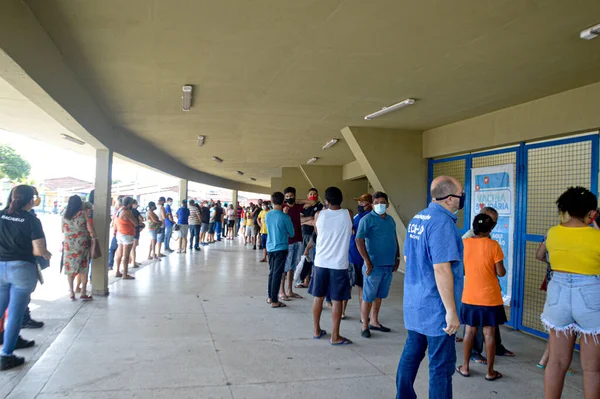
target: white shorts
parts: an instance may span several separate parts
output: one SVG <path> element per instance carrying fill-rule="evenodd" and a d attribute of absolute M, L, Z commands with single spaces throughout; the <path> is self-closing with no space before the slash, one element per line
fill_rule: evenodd
<path fill-rule="evenodd" d="M 120 233 L 117 233 L 117 236 L 116 236 L 118 244 L 125 245 L 132 245 L 134 242 L 134 236 L 132 235 L 124 235 Z"/>

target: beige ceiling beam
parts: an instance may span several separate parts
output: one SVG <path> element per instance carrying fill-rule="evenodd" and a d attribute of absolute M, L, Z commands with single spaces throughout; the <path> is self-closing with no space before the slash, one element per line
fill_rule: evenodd
<path fill-rule="evenodd" d="M 331 166 L 309 165 L 300 165 L 300 169 L 311 186 L 318 189 L 322 200 L 324 200 L 325 191 L 328 187 L 335 186 L 341 189 L 344 200 L 343 207 L 352 209 L 356 208 L 356 203 L 352 199 L 360 196 L 368 191 L 368 183 L 367 179 L 345 180 L 343 176 L 344 166 Z"/>
<path fill-rule="evenodd" d="M 600 101 L 600 82 L 585 86 L 507 108 L 433 129 L 428 130 L 423 133 L 423 157 L 430 158 L 481 150 L 514 144 L 524 141 L 531 141 L 600 129 L 600 112 L 598 112 Z"/>
<path fill-rule="evenodd" d="M 0 4 L 0 75 L 11 85 L 72 133 L 97 149 L 110 149 L 126 157 L 177 177 L 193 181 L 225 188 L 252 192 L 265 193 L 269 191 L 268 187 L 242 183 L 222 178 L 190 168 L 153 145 L 137 136 L 132 132 L 113 126 L 64 59 L 45 30 L 41 26 L 25 2 L 21 0 L 3 0 Z"/>
<path fill-rule="evenodd" d="M 287 187 L 292 187 L 296 188 L 297 198 L 305 198 L 309 190 L 312 186 L 305 176 L 301 169 L 297 165 L 292 167 L 282 167 L 281 188 L 283 190 Z"/>
<path fill-rule="evenodd" d="M 418 131 L 412 131 L 397 129 L 367 128 L 359 127 L 347 127 L 340 131 L 375 191 L 382 191 L 388 194 L 391 205 L 388 212 L 396 220 L 398 237 L 402 248 L 406 233 L 406 226 L 413 216 L 424 208 L 427 204 L 427 160 L 422 157 L 422 133 Z"/>

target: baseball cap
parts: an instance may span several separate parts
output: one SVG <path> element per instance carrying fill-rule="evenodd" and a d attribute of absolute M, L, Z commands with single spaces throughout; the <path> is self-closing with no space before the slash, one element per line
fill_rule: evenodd
<path fill-rule="evenodd" d="M 353 199 L 356 201 L 359 202 L 364 202 L 373 203 L 373 199 L 371 194 L 366 193 L 361 196 Z"/>

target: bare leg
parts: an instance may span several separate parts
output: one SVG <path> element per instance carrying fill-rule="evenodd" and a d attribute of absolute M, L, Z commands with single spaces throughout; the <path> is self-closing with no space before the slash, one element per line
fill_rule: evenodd
<path fill-rule="evenodd" d="M 185 237 L 183 237 L 179 240 L 182 241 L 183 241 L 183 251 L 185 252 L 187 251 L 187 247 L 188 241 L 187 236 Z"/>
<path fill-rule="evenodd" d="M 361 308 L 362 332 L 368 329 L 369 323 L 369 315 L 371 310 L 372 304 L 372 303 L 364 301 L 362 301 Z"/>
<path fill-rule="evenodd" d="M 358 287 L 359 308 L 359 312 L 362 308 L 363 299 L 362 301 L 363 294 L 363 289 L 362 287 Z"/>
<path fill-rule="evenodd" d="M 155 250 L 156 240 L 152 239 L 151 239 L 149 252 L 148 256 L 148 260 L 152 260 L 154 258 L 155 254 Z"/>
<path fill-rule="evenodd" d="M 342 309 L 342 318 L 345 318 L 346 310 L 348 302 L 348 300 L 344 300 L 343 302 Z"/>
<path fill-rule="evenodd" d="M 290 297 L 294 297 L 294 293 L 292 289 L 293 285 L 293 281 L 294 273 L 292 269 L 291 271 L 287 273 L 287 277 L 288 294 L 286 294 Z"/>
<path fill-rule="evenodd" d="M 70 274 L 66 277 L 68 277 L 69 293 L 71 298 L 74 298 L 75 295 L 74 290 L 74 284 L 75 276 L 74 274 Z"/>
<path fill-rule="evenodd" d="M 562 331 L 557 334 L 555 330 L 551 329 L 549 335 L 549 357 L 547 366 L 545 372 L 544 379 L 545 399 L 561 399 L 565 376 L 568 368 L 571 362 L 576 338 L 576 334 L 570 334 L 566 335 Z"/>
<path fill-rule="evenodd" d="M 132 245 L 125 245 L 123 250 L 124 254 L 123 273 L 123 277 L 127 277 L 128 275 L 128 262 L 130 255 L 132 247 Z"/>
<path fill-rule="evenodd" d="M 287 273 L 284 272 L 283 275 L 280 288 L 280 292 L 279 296 L 283 298 L 286 298 L 285 289 L 286 279 Z"/>
<path fill-rule="evenodd" d="M 156 254 L 156 256 L 160 256 L 162 253 L 162 247 L 163 243 L 164 242 L 160 241 L 158 243 L 158 250 Z"/>
<path fill-rule="evenodd" d="M 313 335 L 316 337 L 320 336 L 321 333 L 320 322 L 324 297 L 315 297 L 313 301 L 313 306 L 312 310 L 313 314 Z"/>
<path fill-rule="evenodd" d="M 331 343 L 335 343 L 334 344 L 342 342 L 345 338 L 340 335 L 340 327 L 342 311 L 342 301 L 333 300 L 332 313 L 332 328 Z M 321 304 L 322 306 L 322 301 Z"/>
<path fill-rule="evenodd" d="M 376 298 L 373 304 L 372 311 L 371 310 L 370 320 L 369 324 L 376 327 L 380 327 L 381 325 L 378 318 L 379 313 L 382 303 L 382 299 L 380 298 Z"/>
<path fill-rule="evenodd" d="M 139 243 L 137 239 L 135 239 L 134 242 L 132 249 L 130 259 L 130 263 L 128 263 L 134 267 L 136 267 L 136 255 L 137 251 L 136 249 Z"/>
<path fill-rule="evenodd" d="M 76 281 L 76 292 L 80 292 L 81 290 L 81 278 L 80 274 L 77 274 Z"/>
<path fill-rule="evenodd" d="M 463 374 L 468 375 L 470 368 L 470 360 L 471 352 L 473 347 L 476 331 L 477 333 L 477 327 L 470 326 L 465 324 L 465 329 L 463 345 L 463 364 L 460 369 Z"/>
<path fill-rule="evenodd" d="M 80 273 L 79 275 L 81 278 L 82 287 L 81 290 L 81 296 L 86 296 L 87 294 L 88 272 L 84 273 Z"/>
<path fill-rule="evenodd" d="M 115 274 L 118 275 L 120 274 L 121 261 L 123 256 L 123 245 L 119 243 L 118 248 L 115 254 L 115 262 L 116 270 Z"/>
<path fill-rule="evenodd" d="M 180 253 L 182 252 L 182 248 L 183 240 L 181 237 L 178 241 L 178 248 L 177 252 Z"/>
<path fill-rule="evenodd" d="M 581 364 L 583 372 L 584 395 L 585 399 L 600 398 L 600 344 L 597 343 L 592 335 L 586 334 L 580 340 Z"/>
<path fill-rule="evenodd" d="M 494 364 L 496 348 L 495 339 L 495 331 L 496 327 L 486 326 L 482 328 L 485 340 L 486 353 L 487 357 L 487 366 L 488 368 L 486 378 L 495 378 L 497 373 L 494 369 Z"/>
<path fill-rule="evenodd" d="M 549 342 L 547 342 L 544 353 L 543 354 L 538 364 L 545 367 L 547 366 L 549 355 Z"/>

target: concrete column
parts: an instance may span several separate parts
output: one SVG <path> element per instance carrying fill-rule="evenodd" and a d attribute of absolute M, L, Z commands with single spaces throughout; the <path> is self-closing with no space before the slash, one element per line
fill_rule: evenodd
<path fill-rule="evenodd" d="M 111 199 L 112 172 L 113 154 L 113 150 L 96 150 L 96 157 L 95 195 L 94 208 L 94 226 L 102 252 L 102 257 L 93 260 L 92 269 L 92 295 L 105 296 L 109 294 L 108 285 L 108 249 L 110 245 L 110 237 Z"/>
<path fill-rule="evenodd" d="M 342 130 L 343 136 L 375 191 L 382 191 L 388 194 L 391 205 L 388 212 L 396 221 L 398 238 L 402 249 L 406 233 L 406 226 L 413 216 L 424 208 L 427 204 L 427 160 L 423 158 L 422 139 L 422 133 L 418 131 L 412 131 L 393 129 L 347 127 Z"/>
<path fill-rule="evenodd" d="M 367 192 L 368 188 L 368 182 L 366 178 L 351 180 L 344 180 L 344 166 L 328 166 L 306 165 L 301 165 L 300 168 L 311 187 L 318 188 L 322 202 L 324 198 L 325 191 L 328 187 L 335 186 L 341 189 L 343 194 L 344 200 L 343 206 L 353 210 L 357 207 L 352 198 L 358 197 Z M 302 193 L 299 193 L 299 198 L 303 198 Z"/>
<path fill-rule="evenodd" d="M 237 213 L 238 192 L 237 190 L 232 190 L 232 203 L 234 207 L 234 211 L 235 209 Z"/>
<path fill-rule="evenodd" d="M 185 179 L 180 179 L 179 186 L 179 194 L 180 204 L 177 205 L 180 205 L 182 200 L 187 199 L 188 193 L 188 181 Z"/>

